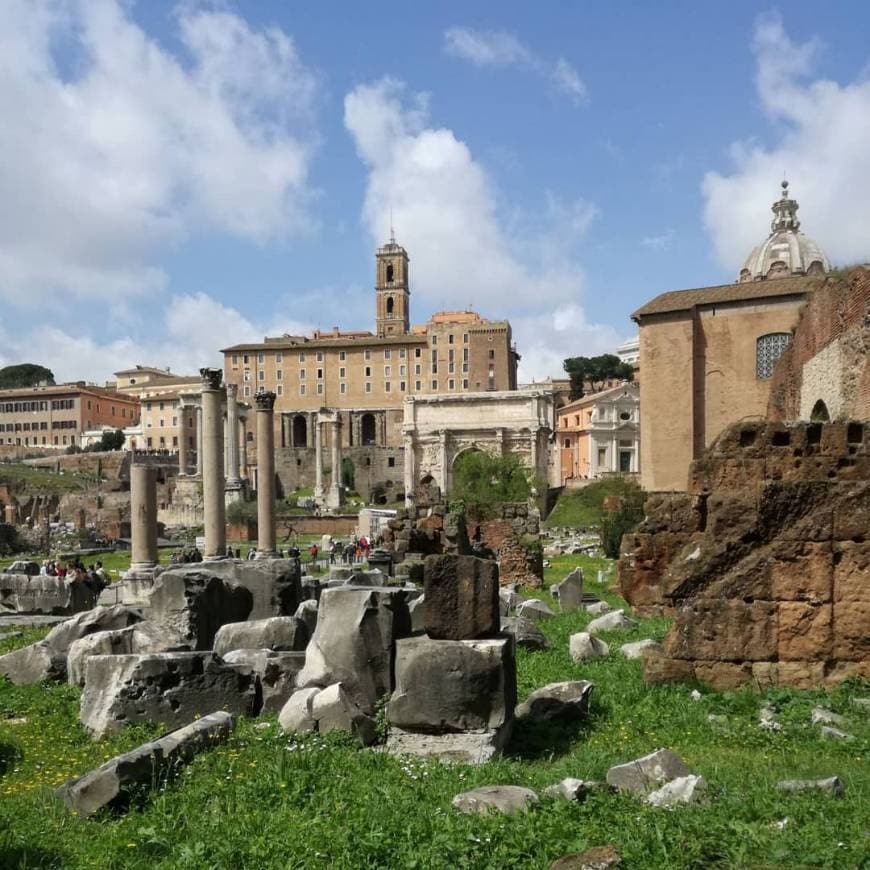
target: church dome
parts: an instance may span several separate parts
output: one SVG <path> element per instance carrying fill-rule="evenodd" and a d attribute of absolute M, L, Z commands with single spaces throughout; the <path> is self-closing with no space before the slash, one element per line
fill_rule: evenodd
<path fill-rule="evenodd" d="M 831 270 L 830 262 L 816 241 L 799 231 L 801 221 L 797 218 L 798 202 L 788 197 L 788 181 L 782 181 L 782 197 L 773 203 L 772 209 L 774 216 L 771 226 L 771 233 L 765 241 L 754 249 L 744 263 L 738 278 L 739 283 L 794 276 L 822 274 Z"/>

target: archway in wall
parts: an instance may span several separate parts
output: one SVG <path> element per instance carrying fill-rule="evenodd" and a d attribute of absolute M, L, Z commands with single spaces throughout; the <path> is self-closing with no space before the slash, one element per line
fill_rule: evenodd
<path fill-rule="evenodd" d="M 292 431 L 291 435 L 292 447 L 307 447 L 307 420 L 303 415 L 298 414 L 293 417 L 292 424 Z"/>
<path fill-rule="evenodd" d="M 830 414 L 824 401 L 820 399 L 814 405 L 811 412 L 811 422 L 830 422 Z"/>
<path fill-rule="evenodd" d="M 376 423 L 375 416 L 370 413 L 364 413 L 361 419 L 361 442 L 362 446 L 372 446 L 376 444 Z"/>

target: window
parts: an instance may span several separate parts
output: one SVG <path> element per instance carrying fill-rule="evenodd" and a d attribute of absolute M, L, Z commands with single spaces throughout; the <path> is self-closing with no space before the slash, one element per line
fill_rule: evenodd
<path fill-rule="evenodd" d="M 263 364 L 265 361 L 265 354 L 261 352 L 259 353 L 258 354 L 258 363 Z"/>
<path fill-rule="evenodd" d="M 387 316 L 392 316 L 394 312 L 394 301 L 393 297 L 388 297 L 386 303 L 386 312 Z"/>
<path fill-rule="evenodd" d="M 173 428 L 178 426 L 178 417 L 174 416 L 172 419 L 172 424 Z"/>
<path fill-rule="evenodd" d="M 415 349 L 415 358 L 419 359 L 420 358 L 422 357 L 422 348 L 418 347 L 416 348 Z"/>
<path fill-rule="evenodd" d="M 391 382 L 387 381 L 384 384 L 384 389 L 386 393 L 387 393 L 391 392 Z"/>
<path fill-rule="evenodd" d="M 279 350 L 276 354 L 276 362 L 283 362 L 283 353 Z"/>
<path fill-rule="evenodd" d="M 277 370 L 276 371 L 276 380 L 281 381 L 283 378 L 283 370 L 279 369 Z"/>
<path fill-rule="evenodd" d="M 448 335 L 448 344 L 452 345 L 453 343 L 454 345 L 454 336 L 452 333 Z"/>
<path fill-rule="evenodd" d="M 400 381 L 400 387 L 399 385 L 400 392 L 405 392 L 406 390 L 406 382 L 404 381 Z"/>
<path fill-rule="evenodd" d="M 431 388 L 432 390 L 437 392 L 438 388 L 438 381 L 436 380 L 432 380 L 431 383 Z"/>
<path fill-rule="evenodd" d="M 434 349 L 431 353 L 431 370 L 432 374 L 437 374 L 437 353 Z"/>
<path fill-rule="evenodd" d="M 367 348 L 364 352 L 364 359 L 367 361 L 371 359 L 371 350 Z"/>
<path fill-rule="evenodd" d="M 489 352 L 489 360 L 494 360 L 495 358 L 495 353 L 494 349 L 490 349 Z"/>
<path fill-rule="evenodd" d="M 318 368 L 316 371 L 316 375 L 318 380 L 322 380 L 323 378 L 323 368 Z"/>
<path fill-rule="evenodd" d="M 384 359 L 387 360 L 391 359 L 391 350 L 389 349 L 384 349 Z"/>
<path fill-rule="evenodd" d="M 304 380 L 306 377 L 306 371 L 304 368 L 299 370 L 299 376 L 300 380 Z"/>
<path fill-rule="evenodd" d="M 249 364 L 250 360 L 249 355 L 244 353 L 243 358 L 243 362 L 245 365 Z"/>
<path fill-rule="evenodd" d="M 607 447 L 598 447 L 598 466 L 601 467 L 605 466 L 607 461 Z"/>
<path fill-rule="evenodd" d="M 347 390 L 346 388 L 347 386 L 345 382 L 340 382 L 339 387 L 340 394 L 346 394 Z"/>
<path fill-rule="evenodd" d="M 789 345 L 791 341 L 791 335 L 787 333 L 772 333 L 758 337 L 756 344 L 756 376 L 760 379 L 771 378 L 775 364 L 779 358 Z"/>
<path fill-rule="evenodd" d="M 406 370 L 406 365 L 402 364 L 404 365 L 400 365 L 399 369 L 399 373 L 400 377 L 402 377 L 406 376 L 407 371 Z"/>
<path fill-rule="evenodd" d="M 399 358 L 401 359 L 405 359 L 406 357 L 406 350 L 405 348 L 401 348 L 400 350 L 399 348 Z"/>
<path fill-rule="evenodd" d="M 469 334 L 464 332 L 463 337 L 463 344 L 468 344 L 469 340 Z M 467 350 L 466 348 L 466 352 L 467 354 Z"/>
<path fill-rule="evenodd" d="M 346 359 L 346 352 L 342 350 L 342 351 L 339 352 L 339 360 L 341 361 L 345 361 Z"/>
<path fill-rule="evenodd" d="M 246 382 L 250 382 L 251 378 L 251 373 L 249 369 L 245 369 L 243 373 L 243 380 Z M 149 405 L 148 409 L 150 410 L 150 402 Z"/>
<path fill-rule="evenodd" d="M 306 386 L 303 382 L 303 384 L 300 384 L 299 391 L 299 395 L 302 396 L 306 395 Z"/>
<path fill-rule="evenodd" d="M 431 338 L 431 342 L 432 346 L 436 346 L 438 337 L 437 335 L 432 335 Z"/>
<path fill-rule="evenodd" d="M 369 366 L 365 366 L 364 369 L 364 376 L 367 378 L 371 377 L 371 367 Z"/>
<path fill-rule="evenodd" d="M 298 355 L 298 360 L 301 364 L 305 362 L 305 353 L 301 351 Z"/>
<path fill-rule="evenodd" d="M 392 468 L 395 467 L 395 457 L 391 456 L 389 457 L 388 458 L 388 467 Z"/>
<path fill-rule="evenodd" d="M 421 375 L 422 373 L 421 368 L 422 370 L 422 368 L 421 364 L 417 363 L 419 364 L 415 364 L 415 375 Z"/>
<path fill-rule="evenodd" d="M 570 448 L 571 444 L 571 443 L 570 439 L 565 439 L 563 444 L 564 448 Z"/>
<path fill-rule="evenodd" d="M 367 393 L 371 393 L 371 382 L 366 382 L 365 385 L 365 392 Z"/>
<path fill-rule="evenodd" d="M 384 368 L 384 376 L 386 377 L 390 377 L 391 375 L 391 365 L 385 365 Z"/>
<path fill-rule="evenodd" d="M 463 379 L 462 384 L 462 389 L 467 390 L 469 386 L 469 382 L 468 379 Z"/>
<path fill-rule="evenodd" d="M 276 395 L 278 396 L 282 396 L 283 394 L 283 386 L 282 384 L 278 384 L 276 388 Z"/>
<path fill-rule="evenodd" d="M 251 387 L 246 385 L 243 390 L 243 394 L 246 398 L 251 396 Z"/>
<path fill-rule="evenodd" d="M 317 351 L 316 356 L 316 361 L 318 362 L 322 362 L 323 360 L 323 352 L 321 351 Z"/>
<path fill-rule="evenodd" d="M 258 381 L 263 382 L 265 379 L 265 373 L 263 370 L 259 370 L 258 373 Z"/>
<path fill-rule="evenodd" d="M 339 372 L 339 378 L 343 380 L 346 376 L 346 368 L 344 367 L 340 367 Z"/>
<path fill-rule="evenodd" d="M 422 389 L 422 383 L 420 380 L 416 380 L 418 381 L 415 381 L 415 391 L 421 391 Z"/>
<path fill-rule="evenodd" d="M 324 390 L 324 386 L 322 382 L 321 383 L 317 383 L 317 394 L 319 395 L 323 395 Z"/>

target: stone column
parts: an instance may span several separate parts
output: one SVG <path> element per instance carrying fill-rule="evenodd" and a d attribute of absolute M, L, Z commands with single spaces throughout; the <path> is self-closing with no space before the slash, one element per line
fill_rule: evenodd
<path fill-rule="evenodd" d="M 227 402 L 227 456 L 228 460 L 227 473 L 227 488 L 237 489 L 241 487 L 241 478 L 239 468 L 239 444 L 238 439 L 239 415 L 237 398 L 238 394 L 238 386 L 234 384 L 226 384 Z"/>
<path fill-rule="evenodd" d="M 257 551 L 257 558 L 274 558 L 276 553 L 275 472 L 274 447 L 274 405 L 276 397 L 275 392 L 259 390 L 255 395 L 257 440 L 257 468 L 258 472 L 257 491 L 258 538 Z"/>
<path fill-rule="evenodd" d="M 200 404 L 196 406 L 195 420 L 196 422 L 196 450 L 197 454 L 196 471 L 196 475 L 201 478 L 203 469 L 203 420 L 201 399 L 200 395 Z"/>
<path fill-rule="evenodd" d="M 240 463 L 240 475 L 243 481 L 248 478 L 247 451 L 247 417 L 240 415 L 239 419 L 240 423 L 239 429 L 240 439 L 239 447 Z"/>
<path fill-rule="evenodd" d="M 183 402 L 179 402 L 178 410 L 179 414 L 178 418 L 179 422 L 178 429 L 178 472 L 179 476 L 186 476 L 188 469 L 188 451 L 185 414 L 187 407 Z"/>
<path fill-rule="evenodd" d="M 130 574 L 135 575 L 152 574 L 158 562 L 157 542 L 156 468 L 147 465 L 133 463 L 130 467 L 131 521 L 131 559 Z"/>
<path fill-rule="evenodd" d="M 315 414 L 314 417 L 315 461 L 315 475 L 314 498 L 318 501 L 322 500 L 324 495 L 323 484 L 322 455 L 322 436 L 321 423 L 319 419 L 319 415 Z"/>
<path fill-rule="evenodd" d="M 412 507 L 414 502 L 416 475 L 415 467 L 414 444 L 414 438 L 412 433 L 406 433 L 404 436 L 404 483 L 405 501 L 406 507 Z"/>
<path fill-rule="evenodd" d="M 225 507 L 224 490 L 222 403 L 224 398 L 224 391 L 221 385 L 222 373 L 219 369 L 202 368 L 200 372 L 202 379 L 202 472 L 205 536 L 204 559 L 226 557 Z"/>
<path fill-rule="evenodd" d="M 448 482 L 448 454 L 447 445 L 448 437 L 446 429 L 439 432 L 439 461 L 441 472 L 439 483 L 442 499 L 446 499 Z"/>
<path fill-rule="evenodd" d="M 331 465 L 332 469 L 330 487 L 327 499 L 327 506 L 334 508 L 339 507 L 342 503 L 341 476 L 341 425 L 340 418 L 337 413 L 335 418 L 331 423 Z"/>

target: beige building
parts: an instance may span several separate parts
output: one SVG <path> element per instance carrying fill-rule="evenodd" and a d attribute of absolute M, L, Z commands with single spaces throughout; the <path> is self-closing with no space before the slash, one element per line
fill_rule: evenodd
<path fill-rule="evenodd" d="M 139 403 L 137 398 L 80 382 L 60 385 L 0 391 L 0 444 L 22 446 L 57 447 L 81 446 L 83 433 L 93 429 L 123 429 L 136 423 L 139 415 Z"/>
<path fill-rule="evenodd" d="M 641 384 L 640 401 L 644 419 L 641 430 L 642 484 L 647 490 L 686 490 L 690 465 L 727 425 L 739 420 L 762 419 L 766 414 L 774 364 L 790 343 L 804 303 L 823 282 L 830 265 L 816 242 L 799 232 L 798 203 L 790 198 L 784 182 L 782 197 L 772 205 L 774 216 L 769 237 L 749 255 L 734 284 L 663 293 L 631 315 L 639 327 Z"/>

